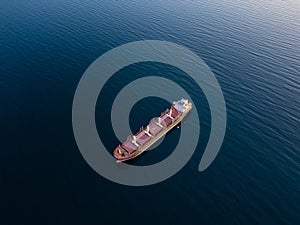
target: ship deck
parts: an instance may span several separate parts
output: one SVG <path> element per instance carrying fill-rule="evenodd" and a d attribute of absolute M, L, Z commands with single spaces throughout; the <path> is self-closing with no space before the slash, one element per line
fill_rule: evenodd
<path fill-rule="evenodd" d="M 137 150 L 135 145 L 133 145 L 136 150 L 130 151 L 133 153 L 130 157 L 122 159 L 117 160 L 117 162 L 120 162 L 128 160 L 136 157 L 148 149 L 160 139 L 173 128 L 178 125 L 187 114 L 188 114 L 192 107 L 191 103 L 186 110 L 186 111 L 175 116 L 177 117 L 174 121 L 173 123 L 164 124 L 162 123 L 165 126 L 161 127 L 153 121 L 148 125 L 149 127 L 149 133 L 153 136 L 151 137 L 150 137 L 146 134 L 144 130 L 140 132 L 137 136 L 139 139 L 137 137 L 136 142 L 140 143 L 145 139 L 145 135 L 148 137 L 146 143 L 145 141 L 143 142 L 144 144 L 138 148 L 137 147 Z M 163 119 L 167 118 L 171 120 L 172 123 L 172 120 L 165 114 L 161 116 L 162 121 L 164 121 Z"/>

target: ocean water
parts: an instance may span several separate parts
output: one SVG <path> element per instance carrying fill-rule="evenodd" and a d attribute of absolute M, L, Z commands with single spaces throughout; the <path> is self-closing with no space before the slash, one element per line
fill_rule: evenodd
<path fill-rule="evenodd" d="M 0 224 L 6 225 L 29 224 L 262 224 L 300 224 L 300 111 L 300 2 L 296 0 L 220 0 L 202 1 L 198 0 L 176 1 L 167 0 L 115 1 L 44 0 L 20 1 L 2 0 L 0 10 L 0 61 L 0 104 L 1 139 L 0 156 Z M 78 83 L 84 72 L 93 61 L 110 49 L 129 42 L 147 39 L 169 41 L 185 46 L 202 58 L 213 71 L 223 91 L 227 109 L 227 130 L 221 150 L 213 163 L 206 171 L 199 173 L 197 168 L 209 137 L 211 120 L 209 108 L 204 94 L 179 69 L 157 63 L 144 63 L 132 65 L 117 72 L 106 88 L 105 108 L 98 102 L 96 109 L 96 121 L 99 135 L 107 148 L 112 150 L 118 143 L 109 122 L 110 108 L 114 97 L 125 84 L 139 77 L 160 74 L 184 85 L 195 101 L 201 120 L 201 132 L 197 148 L 193 156 L 180 172 L 164 182 L 155 185 L 140 187 L 123 186 L 107 180 L 93 171 L 84 160 L 76 144 L 72 128 L 72 101 Z M 129 123 L 132 130 L 136 130 L 167 107 L 168 103 L 162 99 L 147 98 L 138 102 L 131 111 Z M 182 129 L 174 129 L 164 140 L 158 148 L 131 162 L 135 165 L 151 164 L 162 160 L 172 153 Z"/>

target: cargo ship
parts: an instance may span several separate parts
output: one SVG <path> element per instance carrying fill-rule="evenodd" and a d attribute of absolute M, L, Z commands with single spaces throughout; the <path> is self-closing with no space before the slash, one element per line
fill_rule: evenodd
<path fill-rule="evenodd" d="M 117 163 L 129 160 L 134 158 L 140 155 L 147 150 L 167 133 L 173 128 L 178 125 L 189 112 L 192 108 L 192 103 L 187 100 L 183 98 L 177 101 L 174 101 L 170 108 L 166 109 L 159 117 L 152 118 L 150 122 L 145 128 L 141 127 L 139 131 L 135 134 L 129 136 L 125 142 L 115 148 L 114 152 L 114 156 L 117 160 Z"/>

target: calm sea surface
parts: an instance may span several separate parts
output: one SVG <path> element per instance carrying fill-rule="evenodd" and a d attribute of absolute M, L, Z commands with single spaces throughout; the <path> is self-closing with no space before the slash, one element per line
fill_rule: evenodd
<path fill-rule="evenodd" d="M 295 225 L 300 223 L 300 2 L 296 0 L 215 0 L 208 1 L 192 0 L 182 1 L 160 0 L 122 1 L 76 0 L 34 0 L 28 1 L 2 0 L 0 4 L 0 117 L 1 131 L 0 160 L 0 225 L 43 224 L 197 224 L 282 224 Z M 198 109 L 201 122 L 201 131 L 198 146 L 192 158 L 178 174 L 163 182 L 152 186 L 132 187 L 116 184 L 100 176 L 90 168 L 81 155 L 74 138 L 72 127 L 72 102 L 76 87 L 85 70 L 96 58 L 113 48 L 126 43 L 146 39 L 169 41 L 185 46 L 201 57 L 213 71 L 223 91 L 227 108 L 227 128 L 224 142 L 217 158 L 206 171 L 199 173 L 197 169 L 209 136 L 211 119 L 207 101 L 202 91 L 177 68 L 157 63 L 142 63 L 129 66 L 117 72 L 103 90 L 102 103 L 98 102 L 96 109 L 96 119 L 99 135 L 107 148 L 111 150 L 119 143 L 110 125 L 110 109 L 113 99 L 121 88 L 134 79 L 155 74 L 169 78 L 183 85 L 192 97 Z M 162 99 L 147 98 L 138 102 L 132 109 L 129 122 L 132 130 L 136 130 L 167 107 L 168 103 Z M 174 129 L 157 148 L 130 163 L 136 165 L 145 165 L 161 161 L 171 153 L 178 140 L 180 129 Z M 167 90 L 168 94 L 172 96 L 172 90 Z"/>

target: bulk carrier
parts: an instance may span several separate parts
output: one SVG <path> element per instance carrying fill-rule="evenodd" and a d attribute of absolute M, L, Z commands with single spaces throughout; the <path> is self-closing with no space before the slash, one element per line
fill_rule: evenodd
<path fill-rule="evenodd" d="M 141 127 L 139 132 L 133 135 L 130 135 L 124 143 L 115 148 L 114 152 L 114 156 L 117 160 L 117 163 L 132 159 L 138 156 L 147 150 L 173 128 L 180 123 L 183 119 L 189 112 L 192 108 L 192 103 L 187 100 L 183 98 L 180 100 L 174 101 L 170 109 L 165 110 L 167 111 L 162 112 L 160 117 L 153 118 L 150 122 L 145 128 Z"/>

